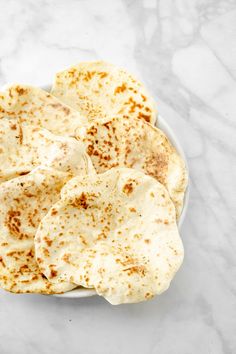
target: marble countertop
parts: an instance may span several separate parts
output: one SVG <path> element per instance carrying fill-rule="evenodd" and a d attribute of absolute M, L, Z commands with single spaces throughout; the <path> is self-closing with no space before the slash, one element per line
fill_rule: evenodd
<path fill-rule="evenodd" d="M 235 190 L 236 170 L 236 4 L 235 0 L 102 0 L 98 1 L 54 0 L 12 0 L 8 1 L 0 0 L 0 85 L 13 82 L 29 83 L 39 85 L 50 83 L 56 71 L 83 60 L 104 59 L 126 67 L 142 79 L 157 100 L 160 113 L 175 131 L 185 150 L 190 168 L 191 180 L 190 204 L 181 232 L 185 248 L 185 261 L 168 291 L 158 298 L 146 303 L 113 307 L 100 297 L 75 300 L 33 295 L 12 295 L 0 290 L 0 354 L 49 354 L 53 353 L 106 354 L 225 354 L 236 353 L 236 268 L 235 264 L 236 244 L 236 194 Z"/>

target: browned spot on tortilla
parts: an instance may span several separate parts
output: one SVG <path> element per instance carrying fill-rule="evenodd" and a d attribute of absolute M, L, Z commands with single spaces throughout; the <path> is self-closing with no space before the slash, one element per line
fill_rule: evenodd
<path fill-rule="evenodd" d="M 31 249 L 27 254 L 27 256 L 32 257 L 33 259 L 34 255 L 34 251 Z"/>
<path fill-rule="evenodd" d="M 110 122 L 106 122 L 105 124 L 104 122 L 104 125 L 109 131 L 110 127 Z"/>
<path fill-rule="evenodd" d="M 20 96 L 26 93 L 27 93 L 27 89 L 22 88 L 18 86 L 15 88 L 16 91 L 19 95 Z"/>
<path fill-rule="evenodd" d="M 94 71 L 88 71 L 84 74 L 85 76 L 84 77 L 84 81 L 88 81 L 92 79 L 92 77 L 97 73 Z"/>
<path fill-rule="evenodd" d="M 132 193 L 133 189 L 133 186 L 131 181 L 130 183 L 126 183 L 123 187 L 123 192 L 128 195 L 131 193 Z"/>
<path fill-rule="evenodd" d="M 115 94 L 124 92 L 127 88 L 128 87 L 124 84 L 126 83 L 122 83 L 122 85 L 121 86 L 117 86 L 114 92 Z"/>
<path fill-rule="evenodd" d="M 109 75 L 105 72 L 99 72 L 100 78 L 104 78 L 108 76 Z"/>
<path fill-rule="evenodd" d="M 21 256 L 24 255 L 25 251 L 21 250 L 23 251 L 10 251 L 7 253 L 5 254 L 9 257 L 13 257 L 18 258 L 17 256 Z"/>
<path fill-rule="evenodd" d="M 128 209 L 132 212 L 136 212 L 136 209 L 132 207 Z"/>
<path fill-rule="evenodd" d="M 154 297 L 151 293 L 147 292 L 145 295 L 146 300 L 147 299 L 150 299 Z"/>
<path fill-rule="evenodd" d="M 72 206 L 77 207 L 81 207 L 85 209 L 89 208 L 88 207 L 87 201 L 87 197 L 86 197 L 85 193 L 81 192 L 83 193 L 77 198 L 75 198 L 71 204 Z"/>
<path fill-rule="evenodd" d="M 43 249 L 43 253 L 45 257 L 49 257 L 49 253 L 48 249 L 44 248 Z"/>
<path fill-rule="evenodd" d="M 134 274 L 136 273 L 140 275 L 141 277 L 145 276 L 146 272 L 146 268 L 145 267 L 141 265 L 142 266 L 135 266 L 122 270 L 125 271 L 126 271 L 129 276 Z"/>
<path fill-rule="evenodd" d="M 69 261 L 70 254 L 64 254 L 62 258 L 63 261 L 67 263 L 71 263 Z"/>
<path fill-rule="evenodd" d="M 53 241 L 51 240 L 46 237 L 44 237 L 44 241 L 46 242 L 47 246 L 51 247 L 49 246 L 51 246 Z"/>
<path fill-rule="evenodd" d="M 142 93 L 141 96 L 144 102 L 147 100 L 146 95 L 145 97 Z"/>
<path fill-rule="evenodd" d="M 11 125 L 11 130 L 16 130 L 17 128 L 16 124 L 12 124 L 14 125 Z"/>
<path fill-rule="evenodd" d="M 134 257 L 128 256 L 126 254 L 125 259 L 126 260 L 120 260 L 119 258 L 115 260 L 117 264 L 118 263 L 119 263 L 123 266 L 133 266 L 131 265 L 137 263 L 137 259 L 133 258 Z"/>
<path fill-rule="evenodd" d="M 9 210 L 7 213 L 7 215 L 4 223 L 11 233 L 19 239 L 28 238 L 28 235 L 21 232 L 20 230 L 21 222 L 19 216 L 20 218 L 21 212 L 19 211 Z"/>
<path fill-rule="evenodd" d="M 35 195 L 29 192 L 25 191 L 24 194 L 26 197 L 30 198 L 35 197 Z"/>
<path fill-rule="evenodd" d="M 87 150 L 88 155 L 91 156 L 93 154 L 94 150 L 94 149 L 93 145 L 89 144 L 91 145 L 88 145 Z"/>
<path fill-rule="evenodd" d="M 29 171 L 22 171 L 24 172 L 20 172 L 19 175 L 20 176 L 21 176 L 25 175 L 29 173 Z"/>
<path fill-rule="evenodd" d="M 25 264 L 21 266 L 19 270 L 21 274 L 22 273 L 29 273 L 30 270 L 27 264 Z"/>
<path fill-rule="evenodd" d="M 56 109 L 61 107 L 61 104 L 59 103 L 54 103 L 50 104 L 51 107 L 56 108 Z"/>
<path fill-rule="evenodd" d="M 62 106 L 62 109 L 65 114 L 65 115 L 69 115 L 70 113 L 70 109 L 68 107 Z"/>
<path fill-rule="evenodd" d="M 107 235 L 103 232 L 102 231 L 99 235 L 98 233 L 97 239 L 98 241 L 107 239 Z"/>
<path fill-rule="evenodd" d="M 5 262 L 4 262 L 2 257 L 0 255 L 0 262 L 4 268 L 6 267 Z"/>
<path fill-rule="evenodd" d="M 10 88 L 9 91 L 9 95 L 12 99 L 13 97 L 12 92 L 12 88 Z"/>
<path fill-rule="evenodd" d="M 22 145 L 23 141 L 23 132 L 22 127 L 23 126 L 19 125 L 19 136 L 16 137 L 20 139 L 19 140 L 20 145 Z"/>
<path fill-rule="evenodd" d="M 94 136 L 97 132 L 97 128 L 93 126 L 91 127 L 87 130 L 87 134 Z"/>
<path fill-rule="evenodd" d="M 145 114 L 141 112 L 138 113 L 138 118 L 143 119 L 147 122 L 150 122 L 151 118 L 151 116 L 147 114 Z"/>
<path fill-rule="evenodd" d="M 162 219 L 158 218 L 159 219 L 155 219 L 155 222 L 158 224 L 163 222 Z"/>
<path fill-rule="evenodd" d="M 52 278 L 57 276 L 58 272 L 55 270 L 51 269 L 50 276 Z"/>

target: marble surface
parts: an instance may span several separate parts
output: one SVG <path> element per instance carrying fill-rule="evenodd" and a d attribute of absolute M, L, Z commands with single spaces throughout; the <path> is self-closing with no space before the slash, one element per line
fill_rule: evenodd
<path fill-rule="evenodd" d="M 236 176 L 235 145 L 236 123 L 236 0 L 230 0 L 102 0 L 98 1 L 54 0 L 0 1 L 0 85 L 12 82 L 30 83 L 40 85 L 51 82 L 55 71 L 82 60 L 104 59 L 124 66 L 139 76 L 146 84 L 158 102 L 159 111 L 175 131 L 185 150 L 188 160 L 191 176 L 190 205 L 181 231 L 186 253 L 184 264 L 167 292 L 150 302 L 132 305 L 113 307 L 98 297 L 74 300 L 34 295 L 12 295 L 0 290 L 0 354 L 62 354 L 66 353 L 97 354 L 225 354 L 236 353 L 236 268 L 235 264 L 236 242 L 235 232 L 236 199 L 235 184 Z"/>

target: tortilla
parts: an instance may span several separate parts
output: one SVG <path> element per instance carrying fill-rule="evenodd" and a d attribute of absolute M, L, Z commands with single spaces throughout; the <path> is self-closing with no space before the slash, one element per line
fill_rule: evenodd
<path fill-rule="evenodd" d="M 84 145 L 82 142 L 77 141 L 73 138 L 57 136 L 44 129 L 18 122 L 16 119 L 10 119 L 4 118 L 0 120 L 0 182 L 8 180 L 17 176 L 23 175 L 28 173 L 36 167 L 40 165 L 48 166 L 66 172 L 74 174 L 74 175 L 84 173 L 92 173 L 94 170 L 90 159 L 86 153 Z"/>
<path fill-rule="evenodd" d="M 183 248 L 176 224 L 175 209 L 166 189 L 157 181 L 153 178 L 133 169 L 115 168 L 99 175 L 75 177 L 64 186 L 61 193 L 61 200 L 56 203 L 42 220 L 35 237 L 36 256 L 42 271 L 51 282 L 68 281 L 89 288 L 94 287 L 98 294 L 104 297 L 112 304 L 130 303 L 143 301 L 163 292 L 168 288 L 172 279 L 182 262 L 183 258 Z"/>
<path fill-rule="evenodd" d="M 120 117 L 139 118 L 153 124 L 155 124 L 157 114 L 155 102 L 149 94 L 143 84 L 125 70 L 104 61 L 96 61 L 94 62 L 83 62 L 66 70 L 57 73 L 52 89 L 51 93 L 65 103 L 77 110 L 82 116 L 86 117 L 90 121 L 97 119 L 116 117 Z"/>
<path fill-rule="evenodd" d="M 70 174 L 58 171 L 48 168 L 37 168 L 27 175 L 13 179 L 0 185 L 0 286 L 6 290 L 16 293 L 42 293 L 47 294 L 62 293 L 70 290 L 77 286 L 68 282 L 50 283 L 42 273 L 39 268 L 35 259 L 34 238 L 39 222 L 46 214 L 49 209 L 59 198 L 62 186 L 72 177 Z"/>
<path fill-rule="evenodd" d="M 175 205 L 177 218 L 179 218 L 183 206 L 184 196 L 187 184 L 187 176 L 185 164 L 184 162 L 163 132 L 157 128 L 139 119 L 131 119 L 123 117 L 110 119 L 105 122 L 98 121 L 94 121 L 86 131 L 77 131 L 77 138 L 83 140 L 87 146 L 87 152 L 90 156 L 97 173 L 102 173 L 113 167 L 123 167 L 134 168 L 154 177 L 165 186 L 169 193 L 171 198 Z"/>
<path fill-rule="evenodd" d="M 6 90 L 0 93 L 0 118 L 17 118 L 21 122 L 25 122 L 31 125 L 47 129 L 53 133 L 58 135 L 73 136 L 75 129 L 79 126 L 83 126 L 87 123 L 87 119 L 80 115 L 80 113 L 61 102 L 54 96 L 42 89 L 31 86 L 18 84 L 9 86 Z"/>

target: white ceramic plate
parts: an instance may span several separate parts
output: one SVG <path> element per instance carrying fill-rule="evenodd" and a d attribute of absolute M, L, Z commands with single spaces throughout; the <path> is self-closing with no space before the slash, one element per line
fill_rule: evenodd
<path fill-rule="evenodd" d="M 187 173 L 189 176 L 189 171 L 187 162 L 186 157 L 180 143 L 177 138 L 175 134 L 163 118 L 159 115 L 158 116 L 158 128 L 159 128 L 164 132 L 185 162 Z M 95 290 L 91 289 L 80 288 L 76 288 L 76 289 L 66 293 L 58 295 L 54 295 L 54 296 L 66 298 L 79 298 L 92 296 L 96 294 Z M 180 228 L 182 224 L 185 217 L 186 212 L 189 200 L 189 186 L 188 186 L 185 193 L 184 203 L 183 208 L 178 224 Z M 49 92 L 51 87 L 48 85 L 46 85 L 41 88 Z"/>

